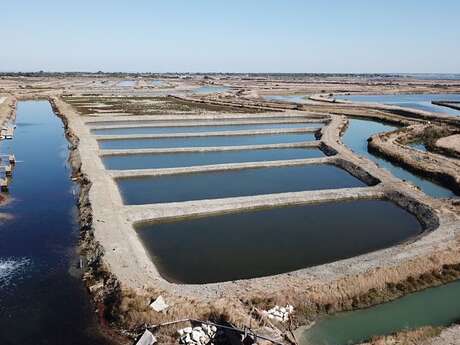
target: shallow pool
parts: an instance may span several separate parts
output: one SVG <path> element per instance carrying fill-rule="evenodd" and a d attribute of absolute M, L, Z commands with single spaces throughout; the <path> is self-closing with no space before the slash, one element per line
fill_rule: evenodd
<path fill-rule="evenodd" d="M 222 151 L 206 152 L 179 153 L 163 154 L 141 154 L 119 155 L 110 155 L 102 157 L 104 164 L 107 169 L 118 170 L 137 169 L 168 168 L 230 163 L 245 162 L 253 162 L 277 160 L 282 160 L 312 158 L 324 157 L 324 153 L 321 150 L 312 148 L 287 148 L 285 149 L 271 149 L 249 150 Z"/>
<path fill-rule="evenodd" d="M 430 325 L 435 326 L 447 326 L 460 320 L 460 280 L 446 285 L 432 288 L 405 296 L 397 300 L 361 310 L 350 312 L 341 313 L 321 319 L 311 328 L 307 330 L 299 329 L 297 332 L 300 345 L 343 345 L 360 343 L 374 336 L 389 334 L 406 329 L 412 329 Z"/>
<path fill-rule="evenodd" d="M 390 202 L 374 200 L 332 203 L 275 208 L 255 211 L 180 220 L 156 224 L 144 224 L 136 226 L 137 233 L 164 278 L 172 282 L 198 284 L 252 278 L 282 273 L 347 258 L 394 245 L 421 232 L 421 227 L 415 217 Z"/>
<path fill-rule="evenodd" d="M 216 136 L 197 137 L 185 138 L 187 137 L 173 138 L 149 139 L 128 139 L 106 140 L 98 140 L 100 149 L 128 149 L 151 148 L 167 148 L 190 147 L 234 146 L 257 145 L 275 144 L 286 143 L 295 143 L 315 140 L 314 133 L 294 133 L 292 134 L 277 134 L 255 135 Z"/>
<path fill-rule="evenodd" d="M 189 174 L 168 175 L 157 177 L 153 176 L 130 178 L 119 178 L 117 182 L 125 203 L 130 205 L 193 200 L 222 198 L 288 192 L 355 187 L 361 187 L 366 185 L 342 169 L 331 165 L 323 164 L 313 165 L 243 169 L 226 171 L 204 172 Z"/>
<path fill-rule="evenodd" d="M 230 87 L 224 86 L 201 86 L 203 87 L 199 87 L 193 90 L 193 93 L 198 94 L 208 94 L 221 93 L 226 92 L 230 90 Z"/>
<path fill-rule="evenodd" d="M 263 96 L 264 99 L 268 101 L 278 101 L 282 102 L 301 103 L 308 103 L 308 99 L 309 95 L 266 95 L 268 96 Z"/>
<path fill-rule="evenodd" d="M 403 94 L 391 95 L 385 94 L 387 95 L 344 95 L 337 96 L 337 98 L 351 101 L 360 102 L 381 103 L 391 105 L 399 105 L 397 106 L 412 108 L 432 112 L 460 116 L 460 111 L 446 107 L 432 104 L 431 101 L 460 101 L 460 94 Z"/>
<path fill-rule="evenodd" d="M 139 127 L 92 129 L 91 132 L 97 135 L 114 135 L 137 134 L 152 134 L 175 133 L 189 133 L 208 132 L 231 131 L 245 131 L 254 130 L 277 129 L 315 128 L 321 127 L 316 123 L 276 123 L 274 124 L 261 124 L 227 125 L 195 126 L 182 126 L 160 127 Z"/>

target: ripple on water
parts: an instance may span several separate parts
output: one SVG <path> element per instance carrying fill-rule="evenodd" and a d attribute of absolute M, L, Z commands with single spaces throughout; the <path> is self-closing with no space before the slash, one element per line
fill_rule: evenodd
<path fill-rule="evenodd" d="M 30 260 L 26 258 L 12 259 L 14 258 L 7 258 L 3 259 L 0 259 L 0 288 L 4 288 L 10 284 L 14 278 L 20 275 L 24 272 L 26 267 L 30 264 Z"/>

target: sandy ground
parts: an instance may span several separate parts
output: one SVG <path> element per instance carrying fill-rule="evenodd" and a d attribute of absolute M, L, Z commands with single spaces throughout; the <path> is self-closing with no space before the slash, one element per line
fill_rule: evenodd
<path fill-rule="evenodd" d="M 437 146 L 441 148 L 447 149 L 456 152 L 459 156 L 460 154 L 460 134 L 455 134 L 457 135 L 453 135 L 446 137 L 437 140 L 436 145 Z"/>

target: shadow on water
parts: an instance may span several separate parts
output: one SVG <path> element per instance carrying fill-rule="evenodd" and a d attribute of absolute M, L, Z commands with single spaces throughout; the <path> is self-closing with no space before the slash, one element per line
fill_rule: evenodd
<path fill-rule="evenodd" d="M 71 190 L 76 187 L 71 183 L 69 167 L 65 160 L 68 154 L 67 143 L 60 119 L 54 115 L 48 102 L 44 101 L 27 101 L 18 103 L 17 116 L 18 121 L 14 139 L 10 141 L 2 141 L 0 145 L 3 152 L 14 152 L 18 161 L 14 170 L 10 191 L 13 201 L 2 208 L 2 212 L 12 213 L 14 219 L 0 223 L 0 344 L 7 345 L 45 344 L 50 345 L 72 344 L 79 345 L 97 345 L 110 343 L 99 334 L 87 293 L 80 278 L 69 274 L 69 270 L 75 261 L 75 247 L 78 242 L 78 227 L 76 216 L 75 199 Z"/>

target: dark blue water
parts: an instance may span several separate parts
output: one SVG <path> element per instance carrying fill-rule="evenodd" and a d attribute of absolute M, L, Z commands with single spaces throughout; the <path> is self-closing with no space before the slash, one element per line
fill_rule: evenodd
<path fill-rule="evenodd" d="M 167 280 L 175 282 L 197 284 L 258 277 L 287 272 L 358 255 L 390 246 L 420 233 L 421 227 L 416 218 L 388 201 L 362 201 L 358 201 L 276 208 L 240 213 L 235 213 L 154 224 L 138 225 L 136 229 L 144 245 L 161 273 Z"/>
<path fill-rule="evenodd" d="M 139 127 L 92 129 L 91 132 L 97 135 L 114 135 L 137 134 L 152 134 L 175 133 L 189 133 L 208 132 L 231 131 L 257 130 L 274 129 L 287 129 L 321 127 L 316 123 L 280 123 L 278 124 L 258 124 L 236 125 L 200 126 L 182 126 L 160 127 Z"/>
<path fill-rule="evenodd" d="M 138 154 L 105 156 L 102 158 L 106 168 L 114 170 L 139 169 L 160 168 L 168 168 L 192 166 L 229 163 L 246 162 L 252 162 L 276 160 L 283 160 L 324 157 L 324 153 L 320 149 L 297 148 L 289 148 L 285 149 L 268 149 L 252 150 L 230 151 L 202 152 L 162 154 Z"/>
<path fill-rule="evenodd" d="M 399 94 L 397 95 L 342 95 L 336 97 L 338 98 L 351 101 L 363 102 L 380 103 L 392 105 L 397 105 L 402 107 L 406 107 L 438 113 L 460 116 L 460 111 L 442 106 L 431 104 L 431 101 L 460 101 L 460 94 Z"/>
<path fill-rule="evenodd" d="M 158 177 L 153 176 L 134 178 L 124 178 L 117 180 L 125 204 L 143 204 L 219 198 L 256 195 L 274 193 L 354 187 L 361 187 L 366 185 L 343 170 L 331 165 L 321 164 L 323 165 L 313 165 L 244 169 L 228 171 L 206 172 L 189 174 L 169 175 Z"/>
<path fill-rule="evenodd" d="M 386 160 L 378 157 L 368 152 L 368 146 L 367 139 L 373 135 L 379 133 L 395 130 L 397 127 L 369 120 L 349 119 L 349 126 L 342 139 L 345 145 L 346 145 L 356 153 L 360 155 L 368 158 L 389 171 L 395 176 L 401 179 L 409 181 L 420 188 L 425 193 L 434 197 L 451 197 L 456 195 L 452 191 L 437 184 L 436 184 L 429 180 L 418 176 L 410 172 L 403 168 L 393 164 Z"/>
<path fill-rule="evenodd" d="M 234 146 L 257 145 L 275 144 L 286 143 L 295 143 L 315 140 L 314 133 L 301 133 L 299 134 L 280 134 L 258 135 L 215 136 L 184 138 L 186 137 L 176 138 L 148 139 L 128 139 L 106 140 L 98 140 L 100 149 L 129 149 L 152 148 L 167 148 L 190 147 Z"/>
<path fill-rule="evenodd" d="M 76 211 L 69 168 L 66 162 L 68 151 L 61 121 L 53 114 L 49 103 L 44 101 L 18 102 L 17 125 L 14 140 L 0 143 L 3 152 L 13 152 L 18 160 L 10 187 L 10 195 L 14 200 L 6 206 L 1 207 L 1 212 L 11 213 L 15 219 L 0 223 L 0 344 L 5 345 L 15 344 L 20 345 L 34 344 L 59 345 L 65 344 L 87 345 L 108 344 L 97 333 L 87 295 L 80 278 L 69 274 L 70 267 L 74 265 L 75 247 L 78 242 L 79 229 L 75 219 Z"/>

